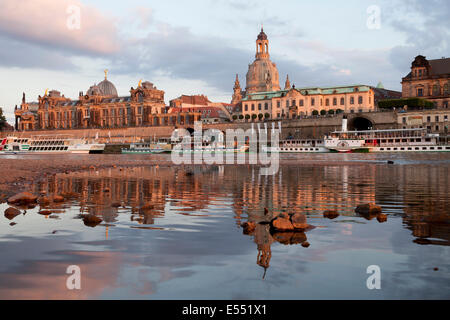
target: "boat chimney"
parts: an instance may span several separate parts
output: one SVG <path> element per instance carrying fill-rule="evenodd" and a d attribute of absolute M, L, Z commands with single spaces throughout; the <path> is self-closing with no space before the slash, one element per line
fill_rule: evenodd
<path fill-rule="evenodd" d="M 340 131 L 344 132 L 347 132 L 347 116 L 345 115 L 343 115 L 342 122 L 342 130 Z"/>

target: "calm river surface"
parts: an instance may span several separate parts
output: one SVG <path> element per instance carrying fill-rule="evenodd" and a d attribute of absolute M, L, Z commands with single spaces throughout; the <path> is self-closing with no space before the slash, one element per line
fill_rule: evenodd
<path fill-rule="evenodd" d="M 283 155 L 279 172 L 273 176 L 260 176 L 258 166 L 152 166 L 58 174 L 32 186 L 35 193 L 46 193 L 48 197 L 59 194 L 69 195 L 67 201 L 29 209 L 12 220 L 0 216 L 0 299 L 72 299 L 76 298 L 97 299 L 450 299 L 450 153 L 429 153 L 425 154 L 351 154 Z M 247 221 L 259 222 L 264 215 L 264 207 L 270 212 L 305 213 L 314 229 L 300 234 L 278 234 L 271 232 L 268 225 L 258 224 L 252 234 L 244 234 L 240 223 Z M 382 224 L 375 218 L 358 216 L 354 210 L 357 205 L 370 202 L 380 205 L 388 220 Z M 67 270 L 71 264 L 81 268 L 81 290 L 67 290 Z M 366 283 L 369 265 L 378 265 L 381 271 L 381 290 L 368 290 Z M 95 227 L 85 225 L 78 215 L 93 212 L 104 221 Z M 341 216 L 331 220 L 323 217 L 323 210 L 337 210 Z M 142 210 L 144 204 L 154 205 L 152 209 Z M 1 213 L 9 206 L 3 202 L 0 206 Z M 388 165 L 386 159 L 393 159 L 396 164 Z"/>

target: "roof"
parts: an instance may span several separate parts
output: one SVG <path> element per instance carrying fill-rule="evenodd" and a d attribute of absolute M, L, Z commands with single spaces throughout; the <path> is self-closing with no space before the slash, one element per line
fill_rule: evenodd
<path fill-rule="evenodd" d="M 296 90 L 303 95 L 312 95 L 323 94 L 321 95 L 330 94 L 339 94 L 359 92 L 366 92 L 373 88 L 367 85 L 356 84 L 356 85 L 341 86 L 329 87 L 310 87 L 296 88 L 290 89 L 292 90 Z M 290 90 L 279 90 L 281 91 L 265 92 L 249 93 L 242 101 L 255 100 L 265 100 L 285 96 Z"/>
<path fill-rule="evenodd" d="M 419 67 L 421 66 L 426 67 L 429 72 L 429 76 L 435 76 L 446 75 L 450 74 L 450 58 L 444 58 L 438 59 L 428 60 L 423 56 L 420 55 L 415 58 L 411 65 L 411 68 L 415 67 Z M 402 79 L 408 79 L 412 78 L 412 72 L 410 72 Z"/>
<path fill-rule="evenodd" d="M 169 113 L 191 112 L 197 112 L 202 114 L 202 118 L 224 118 L 228 119 L 228 116 L 219 107 L 207 106 L 205 107 L 193 107 L 187 108 L 173 107 L 169 108 L 168 114 Z"/>
<path fill-rule="evenodd" d="M 440 58 L 442 59 L 429 60 L 429 61 L 431 68 L 431 75 L 433 75 L 450 74 L 450 58 Z"/>

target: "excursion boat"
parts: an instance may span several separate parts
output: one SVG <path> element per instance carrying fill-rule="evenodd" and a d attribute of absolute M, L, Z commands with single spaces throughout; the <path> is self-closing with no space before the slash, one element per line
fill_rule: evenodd
<path fill-rule="evenodd" d="M 89 142 L 88 140 L 80 138 L 73 138 L 68 135 L 39 135 L 37 136 L 33 136 L 29 138 L 16 137 L 12 136 L 3 139 L 1 149 L 0 147 L 0 152 L 4 154 L 32 154 L 36 153 L 43 154 L 78 153 L 82 154 L 97 153 L 102 153 L 106 145 L 93 142 Z"/>
<path fill-rule="evenodd" d="M 122 148 L 121 151 L 122 154 L 154 154 L 158 153 L 171 152 L 172 147 L 169 139 L 162 138 L 155 142 L 150 142 L 132 143 L 129 148 Z"/>
<path fill-rule="evenodd" d="M 427 133 L 427 129 L 423 128 L 399 129 L 348 131 L 346 129 L 346 119 L 343 119 L 342 130 L 333 132 L 324 138 L 324 146 L 330 150 L 336 152 L 441 152 L 450 151 L 450 145 L 445 142 L 440 142 L 438 134 L 433 134 Z"/>
<path fill-rule="evenodd" d="M 319 153 L 330 152 L 330 150 L 325 147 L 323 140 L 313 139 L 305 139 L 301 140 L 293 139 L 284 140 L 280 141 L 278 147 L 273 147 L 263 146 L 262 149 L 263 152 L 269 152 L 290 153 Z"/>
<path fill-rule="evenodd" d="M 129 148 L 122 148 L 121 151 L 122 154 L 154 154 L 159 153 L 170 152 L 170 149 L 166 149 L 163 145 L 147 143 L 132 143 Z"/>
<path fill-rule="evenodd" d="M 224 146 L 223 143 L 214 143 L 210 144 L 206 142 L 203 142 L 202 145 L 191 144 L 187 145 L 182 143 L 176 144 L 175 145 L 172 150 L 173 152 L 186 153 L 214 153 L 244 153 L 249 151 L 249 145 L 244 145 L 239 147 L 237 146 L 230 148 Z"/>

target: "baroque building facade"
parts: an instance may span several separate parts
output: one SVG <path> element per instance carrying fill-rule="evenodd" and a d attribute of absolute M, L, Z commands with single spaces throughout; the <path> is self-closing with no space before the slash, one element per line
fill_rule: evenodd
<path fill-rule="evenodd" d="M 256 53 L 254 62 L 250 64 L 246 77 L 247 82 L 245 91 L 241 90 L 237 75 L 235 82 L 232 103 L 241 105 L 242 119 L 281 119 L 296 118 L 300 116 L 308 116 L 321 113 L 327 113 L 346 112 L 350 113 L 375 111 L 378 99 L 401 98 L 401 92 L 365 85 L 356 85 L 329 87 L 313 87 L 297 88 L 291 84 L 288 74 L 282 91 L 279 84 L 279 74 L 275 63 L 270 61 L 269 50 L 269 44 L 267 36 L 262 29 L 256 40 Z"/>
<path fill-rule="evenodd" d="M 113 83 L 109 81 L 105 69 L 105 79 L 101 82 L 90 87 L 84 95 L 81 91 L 77 100 L 70 100 L 55 89 L 38 97 L 38 103 L 27 103 L 24 93 L 20 107 L 15 110 L 16 121 L 15 125 L 17 130 L 73 129 L 94 128 L 116 128 L 134 126 L 148 126 L 171 125 L 190 123 L 200 119 L 200 113 L 180 113 L 176 116 L 167 114 L 164 99 L 164 91 L 157 89 L 152 83 L 139 81 L 137 88 L 131 87 L 129 96 L 118 96 L 117 91 Z"/>
<path fill-rule="evenodd" d="M 415 97 L 424 98 L 433 102 L 437 108 L 448 108 L 450 101 L 450 58 L 427 60 L 425 56 L 417 55 L 411 65 L 411 71 L 402 80 L 402 97 L 405 98 Z"/>

